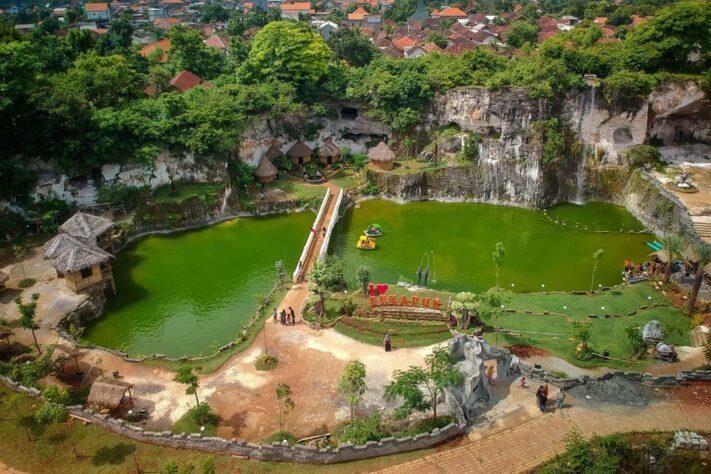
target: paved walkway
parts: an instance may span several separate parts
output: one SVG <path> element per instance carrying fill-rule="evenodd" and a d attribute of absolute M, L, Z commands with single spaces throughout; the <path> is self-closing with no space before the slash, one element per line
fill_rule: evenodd
<path fill-rule="evenodd" d="M 620 432 L 643 431 L 673 431 L 683 429 L 707 431 L 711 429 L 711 409 L 703 405 L 683 405 L 673 402 L 653 403 L 644 409 L 618 408 L 594 409 L 582 407 L 575 407 L 537 417 L 508 429 L 497 431 L 481 439 L 476 431 L 471 433 L 465 442 L 410 462 L 394 466 L 379 472 L 386 473 L 460 473 L 464 472 L 487 473 L 517 473 L 532 469 L 563 451 L 566 437 L 571 430 L 576 429 L 586 437 L 594 434 L 605 435 Z"/>

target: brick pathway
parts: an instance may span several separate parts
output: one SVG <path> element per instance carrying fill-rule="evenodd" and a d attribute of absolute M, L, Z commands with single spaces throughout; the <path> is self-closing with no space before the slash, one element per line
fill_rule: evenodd
<path fill-rule="evenodd" d="M 464 472 L 487 473 L 518 473 L 534 468 L 564 450 L 565 438 L 572 429 L 576 429 L 587 437 L 593 434 L 605 435 L 619 432 L 642 431 L 672 431 L 683 429 L 707 431 L 711 429 L 711 409 L 704 406 L 669 403 L 654 403 L 643 409 L 615 408 L 603 410 L 575 407 L 537 417 L 514 427 L 493 434 L 482 439 L 474 440 L 476 433 L 472 433 L 469 439 L 453 448 L 444 450 L 401 465 L 397 465 L 378 472 L 407 473 L 460 473 Z"/>

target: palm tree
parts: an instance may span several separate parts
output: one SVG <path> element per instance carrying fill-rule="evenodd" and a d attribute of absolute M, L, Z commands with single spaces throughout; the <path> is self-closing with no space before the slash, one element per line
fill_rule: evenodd
<path fill-rule="evenodd" d="M 666 266 L 663 282 L 665 285 L 669 282 L 672 271 L 674 260 L 675 257 L 683 251 L 684 241 L 680 235 L 670 233 L 661 238 L 661 243 L 662 243 L 668 259 Z"/>
<path fill-rule="evenodd" d="M 592 256 L 594 260 L 594 266 L 593 266 L 591 282 L 590 292 L 592 292 L 594 287 L 596 269 L 600 260 L 604 253 L 603 249 L 599 248 L 592 255 Z"/>
<path fill-rule="evenodd" d="M 694 249 L 697 256 L 697 263 L 698 267 L 696 273 L 688 305 L 688 313 L 693 314 L 695 309 L 695 305 L 704 276 L 704 267 L 711 262 L 711 246 L 704 243 L 694 246 Z"/>

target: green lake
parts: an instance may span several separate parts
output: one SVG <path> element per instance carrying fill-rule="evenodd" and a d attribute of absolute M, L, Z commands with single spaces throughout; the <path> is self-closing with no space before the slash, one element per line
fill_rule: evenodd
<path fill-rule="evenodd" d="M 331 245 L 331 253 L 343 257 L 347 279 L 352 280 L 359 265 L 369 266 L 372 281 L 395 284 L 399 281 L 415 282 L 417 269 L 426 253 L 432 253 L 428 285 L 433 288 L 454 291 L 482 291 L 495 285 L 495 268 L 491 255 L 496 242 L 503 242 L 506 252 L 500 272 L 500 285 L 518 292 L 549 290 L 585 290 L 590 288 L 593 263 L 592 253 L 600 247 L 605 251 L 596 271 L 595 284 L 612 285 L 620 282 L 624 259 L 629 258 L 636 262 L 645 260 L 649 251 L 644 243 L 652 238 L 649 234 L 619 233 L 619 229 L 640 230 L 644 227 L 624 208 L 607 203 L 563 204 L 548 211 L 548 217 L 543 211 L 475 203 L 443 203 L 430 201 L 401 204 L 380 200 L 367 200 L 346 214 L 338 224 Z M 359 250 L 355 246 L 358 237 L 371 222 L 383 225 L 385 235 L 378 238 L 376 250 Z M 592 232 L 592 229 L 617 231 L 612 233 Z"/>
<path fill-rule="evenodd" d="M 277 281 L 275 262 L 282 259 L 289 274 L 294 269 L 314 218 L 313 212 L 260 218 L 240 218 L 199 230 L 143 238 L 119 253 L 113 266 L 118 295 L 110 297 L 104 315 L 89 325 L 84 336 L 90 343 L 122 350 L 134 355 L 158 353 L 174 356 L 211 354 L 218 347 L 236 338 L 237 332 L 255 311 L 261 296 L 265 295 Z"/>

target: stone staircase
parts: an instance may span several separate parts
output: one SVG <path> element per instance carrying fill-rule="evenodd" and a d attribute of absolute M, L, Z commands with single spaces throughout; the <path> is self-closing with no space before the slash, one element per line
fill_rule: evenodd
<path fill-rule="evenodd" d="M 711 216 L 691 216 L 694 228 L 699 236 L 707 243 L 711 244 Z"/>

